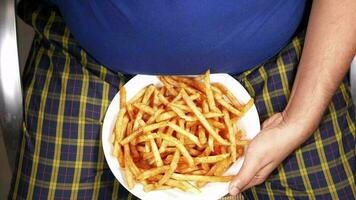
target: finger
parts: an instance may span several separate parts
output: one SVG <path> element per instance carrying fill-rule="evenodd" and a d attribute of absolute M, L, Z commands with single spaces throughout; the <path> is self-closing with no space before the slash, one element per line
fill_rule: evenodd
<path fill-rule="evenodd" d="M 241 192 L 243 192 L 248 189 L 250 189 L 250 188 L 260 184 L 263 183 L 265 179 L 261 178 L 260 175 L 255 175 L 255 176 L 245 187 L 241 189 Z"/>
<path fill-rule="evenodd" d="M 247 155 L 246 156 L 245 161 L 244 161 L 242 166 L 240 170 L 233 180 L 230 184 L 229 191 L 231 195 L 236 195 L 241 192 L 241 188 L 242 190 L 253 178 L 260 169 L 260 163 L 258 159 L 254 157 L 249 158 L 251 157 Z"/>
<path fill-rule="evenodd" d="M 245 186 L 241 191 L 242 192 L 254 186 L 262 184 L 268 178 L 270 174 L 275 168 L 273 164 L 271 163 L 264 167 L 259 171 L 257 173 L 254 177 L 250 182 L 250 183 Z"/>

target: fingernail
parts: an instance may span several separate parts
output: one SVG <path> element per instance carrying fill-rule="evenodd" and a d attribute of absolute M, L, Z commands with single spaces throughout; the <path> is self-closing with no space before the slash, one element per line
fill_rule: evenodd
<path fill-rule="evenodd" d="M 234 196 L 238 194 L 239 192 L 239 188 L 234 185 L 235 184 L 230 184 L 230 189 L 229 187 L 230 195 Z"/>

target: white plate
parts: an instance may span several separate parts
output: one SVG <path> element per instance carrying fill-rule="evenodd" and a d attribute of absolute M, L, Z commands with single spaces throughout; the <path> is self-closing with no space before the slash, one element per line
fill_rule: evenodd
<path fill-rule="evenodd" d="M 145 200 L 159 200 L 182 199 L 186 200 L 211 199 L 217 199 L 227 194 L 228 192 L 228 187 L 229 183 L 210 183 L 201 189 L 201 193 L 185 192 L 175 189 L 157 191 L 147 192 L 143 192 L 143 184 L 136 184 L 134 188 L 130 191 L 127 187 L 123 169 L 119 165 L 117 158 L 112 155 L 113 146 L 110 141 L 111 135 L 115 125 L 115 123 L 119 109 L 119 93 L 117 93 L 108 108 L 104 121 L 102 131 L 102 144 L 106 160 L 113 174 L 120 183 L 133 194 L 138 197 Z M 238 81 L 228 74 L 211 74 L 211 82 L 219 82 L 226 86 L 237 98 L 240 102 L 245 103 L 251 98 L 247 91 L 245 89 Z M 248 138 L 251 139 L 255 137 L 260 131 L 260 122 L 255 104 L 238 123 L 239 128 L 244 130 Z M 125 86 L 127 93 L 127 99 L 131 99 L 139 90 L 150 84 L 158 85 L 160 82 L 157 76 L 145 75 L 137 75 L 125 84 Z M 235 175 L 239 170 L 243 162 L 243 157 L 235 162 L 224 175 Z"/>

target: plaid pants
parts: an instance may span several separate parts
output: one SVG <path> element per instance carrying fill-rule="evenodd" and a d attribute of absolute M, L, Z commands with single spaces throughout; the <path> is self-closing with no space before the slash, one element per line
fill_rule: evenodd
<path fill-rule="evenodd" d="M 56 9 L 37 2 L 24 1 L 20 6 L 20 14 L 25 21 L 33 26 L 36 33 L 23 77 L 24 101 L 24 113 L 23 131 L 19 145 L 17 169 L 13 177 L 12 189 L 9 195 L 11 199 L 131 199 L 135 197 L 122 187 L 113 176 L 105 161 L 100 139 L 100 133 L 104 115 L 109 103 L 116 93 L 119 86 L 129 80 L 130 76 L 114 73 L 98 63 L 74 40 L 59 13 Z M 355 180 L 356 169 L 355 142 L 355 113 L 349 90 L 349 80 L 345 78 L 335 94 L 318 128 L 312 136 L 289 156 L 271 175 L 266 182 L 245 192 L 245 199 L 354 199 L 356 195 Z M 235 76 L 256 100 L 258 112 L 262 121 L 277 112 L 282 112 L 288 101 L 296 72 L 303 44 L 304 33 L 301 32 L 277 55 L 264 64 Z"/>

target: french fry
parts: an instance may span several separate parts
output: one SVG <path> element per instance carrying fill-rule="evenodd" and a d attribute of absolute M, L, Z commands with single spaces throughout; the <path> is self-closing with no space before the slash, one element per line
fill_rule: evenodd
<path fill-rule="evenodd" d="M 208 172 L 207 171 L 202 169 L 203 170 L 199 170 L 193 171 L 190 173 L 193 175 L 204 175 Z"/>
<path fill-rule="evenodd" d="M 208 138 L 208 147 L 212 150 L 214 150 L 214 139 L 212 135 L 209 135 Z"/>
<path fill-rule="evenodd" d="M 209 154 L 214 150 L 208 147 L 206 147 L 203 152 L 199 155 L 199 157 L 211 155 Z"/>
<path fill-rule="evenodd" d="M 218 103 L 225 108 L 230 112 L 237 116 L 242 116 L 242 112 L 238 110 L 231 105 L 222 98 L 221 95 L 215 95 L 215 98 Z"/>
<path fill-rule="evenodd" d="M 228 182 L 232 180 L 233 178 L 233 176 L 212 176 L 194 175 L 187 175 L 183 174 L 173 173 L 172 176 L 173 179 L 177 180 L 194 181 L 214 182 Z"/>
<path fill-rule="evenodd" d="M 161 90 L 158 94 L 158 98 L 161 103 L 165 105 L 168 105 L 170 103 L 161 92 Z"/>
<path fill-rule="evenodd" d="M 187 131 L 173 123 L 169 122 L 168 121 L 168 126 L 171 128 L 175 131 L 185 136 L 191 140 L 192 141 L 199 146 L 201 146 L 201 143 L 199 141 L 198 137 L 197 137 L 193 134 Z"/>
<path fill-rule="evenodd" d="M 211 118 L 221 117 L 225 116 L 221 113 L 209 112 L 205 113 L 204 114 L 205 118 Z"/>
<path fill-rule="evenodd" d="M 198 150 L 194 148 L 189 148 L 188 150 L 189 154 L 193 156 L 197 156 L 201 154 L 201 151 Z"/>
<path fill-rule="evenodd" d="M 242 130 L 238 129 L 238 127 L 237 126 L 233 126 L 234 133 L 236 138 L 236 141 L 243 140 L 243 139 L 245 135 Z"/>
<path fill-rule="evenodd" d="M 160 122 L 148 125 L 142 128 L 142 131 L 145 132 L 149 132 L 160 128 L 163 127 L 167 126 L 169 124 L 165 121 L 161 122 Z"/>
<path fill-rule="evenodd" d="M 208 176 L 214 175 L 214 171 L 215 172 L 217 167 L 215 166 L 217 165 L 213 165 L 205 175 Z M 201 181 L 197 181 L 196 184 L 197 187 L 200 188 L 206 185 L 208 182 Z"/>
<path fill-rule="evenodd" d="M 179 94 L 171 101 L 171 104 L 176 102 L 177 101 L 181 99 L 181 93 L 177 93 Z"/>
<path fill-rule="evenodd" d="M 228 158 L 226 159 L 225 159 L 221 161 L 220 161 L 216 164 L 216 168 L 213 174 L 213 175 L 218 176 L 224 175 L 223 174 L 228 168 L 231 165 L 232 161 L 230 157 L 230 159 Z"/>
<path fill-rule="evenodd" d="M 135 120 L 134 108 L 133 108 L 132 104 L 126 104 L 127 112 L 129 116 L 129 118 L 131 121 Z"/>
<path fill-rule="evenodd" d="M 204 145 L 207 141 L 207 138 L 206 137 L 204 128 L 200 125 L 199 124 L 198 129 L 199 139 L 200 143 Z"/>
<path fill-rule="evenodd" d="M 178 82 L 170 76 L 164 76 L 164 78 L 166 81 L 166 82 L 170 84 L 174 87 L 180 88 L 184 88 L 186 89 L 188 93 L 193 94 L 197 94 L 197 90 L 196 90 L 193 88 L 192 88 L 186 84 L 182 82 Z M 195 99 L 197 97 L 195 96 L 193 97 L 191 97 Z"/>
<path fill-rule="evenodd" d="M 170 103 L 169 106 L 172 106 L 177 108 L 185 112 L 192 112 L 190 108 L 188 106 L 180 104 L 180 102 L 176 102 L 178 103 Z"/>
<path fill-rule="evenodd" d="M 155 87 L 156 86 L 150 85 L 149 85 L 147 89 L 148 90 L 146 90 L 141 102 L 145 104 L 147 104 L 149 99 L 150 99 L 151 95 L 154 93 Z"/>
<path fill-rule="evenodd" d="M 142 128 L 139 129 L 135 131 L 131 134 L 124 138 L 120 143 L 122 145 L 126 144 L 132 141 L 139 135 L 142 133 Z"/>
<path fill-rule="evenodd" d="M 141 111 L 139 111 L 136 116 L 133 126 L 133 129 L 134 131 L 137 130 L 140 124 L 140 120 L 141 120 L 143 115 Z"/>
<path fill-rule="evenodd" d="M 119 155 L 119 150 L 120 146 L 118 141 L 116 141 L 114 142 L 113 155 L 114 157 L 118 157 Z"/>
<path fill-rule="evenodd" d="M 125 172 L 125 176 L 128 188 L 131 189 L 135 188 L 134 187 L 135 182 L 133 178 L 132 172 L 130 171 L 128 167 L 126 167 L 124 168 Z M 127 166 L 127 163 L 124 164 Z"/>
<path fill-rule="evenodd" d="M 163 84 L 171 95 L 176 96 L 178 95 L 178 93 L 173 87 L 173 86 L 168 83 L 164 78 L 165 77 L 160 76 L 162 77 L 159 77 L 159 79 Z"/>
<path fill-rule="evenodd" d="M 209 111 L 209 106 L 206 100 L 203 100 L 202 105 L 203 114 L 204 113 L 208 113 Z"/>
<path fill-rule="evenodd" d="M 224 109 L 223 111 L 225 124 L 226 124 L 228 131 L 230 143 L 231 155 L 233 160 L 235 160 L 237 159 L 236 150 L 236 140 L 233 129 L 233 125 L 231 124 L 230 117 L 228 111 Z"/>
<path fill-rule="evenodd" d="M 150 139 L 149 141 L 150 141 L 152 152 L 153 152 L 157 168 L 158 167 L 163 166 L 163 162 L 161 157 L 157 146 L 154 139 Z"/>
<path fill-rule="evenodd" d="M 250 141 L 248 140 L 240 140 L 236 142 L 236 145 L 245 146 L 249 145 L 250 143 Z"/>
<path fill-rule="evenodd" d="M 152 176 L 146 179 L 145 181 L 147 181 L 149 183 L 155 183 L 155 184 L 164 176 L 162 174 L 159 174 Z"/>
<path fill-rule="evenodd" d="M 164 176 L 162 178 L 158 183 L 158 185 L 162 185 L 168 180 L 169 180 L 172 175 L 176 169 L 177 167 L 180 156 L 180 152 L 178 151 L 177 150 L 174 154 L 173 158 L 171 162 L 169 170 L 165 172 Z"/>
<path fill-rule="evenodd" d="M 186 128 L 189 129 L 193 127 L 193 126 L 197 126 L 201 124 L 200 123 L 199 121 L 194 121 L 190 122 L 186 122 L 185 125 L 186 123 Z"/>
<path fill-rule="evenodd" d="M 169 170 L 169 166 L 165 165 L 167 166 L 162 166 L 150 169 L 151 170 L 147 170 L 140 174 L 137 178 L 139 180 L 143 180 L 156 175 L 161 174 L 168 170 Z"/>
<path fill-rule="evenodd" d="M 172 85 L 172 87 L 181 87 L 182 85 L 178 82 L 174 80 L 171 76 L 161 76 L 163 80 L 164 79 L 168 84 Z"/>
<path fill-rule="evenodd" d="M 140 110 L 151 115 L 154 115 L 155 111 L 154 109 L 147 105 L 143 103 L 135 103 L 134 106 L 136 107 Z"/>
<path fill-rule="evenodd" d="M 175 106 L 169 105 L 170 108 L 181 118 L 187 121 L 197 121 L 192 117 L 188 117 L 190 116 L 185 115 L 185 113 L 177 107 Z"/>
<path fill-rule="evenodd" d="M 155 189 L 155 185 L 153 184 L 144 184 L 143 190 L 145 191 L 143 192 L 149 192 L 154 190 Z M 168 189 L 172 188 L 169 186 L 166 187 L 170 187 Z"/>
<path fill-rule="evenodd" d="M 112 144 L 116 143 L 115 142 L 115 133 L 114 131 L 111 135 L 110 142 Z"/>
<path fill-rule="evenodd" d="M 182 96 L 184 100 L 185 100 L 187 104 L 192 110 L 196 116 L 205 128 L 216 140 L 222 144 L 227 145 L 229 145 L 229 142 L 228 142 L 221 137 L 221 136 L 216 133 L 205 118 L 200 111 L 199 111 L 194 103 L 183 89 L 182 94 Z"/>
<path fill-rule="evenodd" d="M 194 171 L 198 170 L 200 169 L 196 166 L 194 167 L 184 167 L 184 168 L 179 170 L 179 173 L 184 174 L 190 173 Z"/>
<path fill-rule="evenodd" d="M 161 145 L 159 149 L 160 153 L 165 152 L 166 148 L 168 144 L 169 143 L 165 140 L 163 140 Z M 167 130 L 166 134 L 170 136 L 172 136 L 172 135 L 174 131 L 172 128 L 168 127 L 167 126 Z M 175 123 L 176 123 L 176 119 L 174 119 L 170 122 Z"/>
<path fill-rule="evenodd" d="M 156 120 L 157 122 L 157 118 L 164 112 L 164 109 L 159 109 L 153 112 L 155 113 L 147 120 L 146 124 L 151 124 L 155 122 Z"/>
<path fill-rule="evenodd" d="M 155 139 L 156 144 L 158 148 L 162 145 L 162 141 L 164 141 L 160 138 L 156 138 L 158 139 Z M 159 132 L 164 133 L 166 129 L 166 127 L 162 127 L 160 128 L 159 128 L 157 132 Z"/>
<path fill-rule="evenodd" d="M 184 135 L 177 132 L 176 131 L 176 136 L 182 143 L 182 144 L 186 145 L 186 142 L 184 141 L 188 141 L 190 140 L 185 140 Z M 184 119 L 179 119 L 178 122 L 179 127 L 184 130 L 185 128 L 185 123 Z"/>
<path fill-rule="evenodd" d="M 194 162 L 193 158 L 192 158 L 187 150 L 181 142 L 175 138 L 171 136 L 163 134 L 164 133 L 152 133 L 152 134 L 141 136 L 141 139 L 144 140 L 148 140 L 151 138 L 161 138 L 168 141 L 170 143 L 171 143 L 176 146 L 185 158 L 189 164 L 190 166 L 194 166 Z"/>
<path fill-rule="evenodd" d="M 184 83 L 196 89 L 201 92 L 205 92 L 205 88 L 203 83 L 200 82 L 189 77 L 175 76 L 173 76 L 171 77 L 177 81 L 183 82 Z"/>
<path fill-rule="evenodd" d="M 174 188 L 172 186 L 164 185 L 158 186 L 155 184 L 148 184 L 144 185 L 144 189 L 143 187 L 144 192 L 149 192 L 153 190 L 165 190 Z"/>
<path fill-rule="evenodd" d="M 218 88 L 222 93 L 226 95 L 226 96 L 230 101 L 233 105 L 235 107 L 239 110 L 241 111 L 243 107 L 239 101 L 237 99 L 223 84 L 219 83 L 212 83 L 212 86 Z"/>
<path fill-rule="evenodd" d="M 200 98 L 201 94 L 200 96 L 200 93 L 195 93 L 189 97 L 193 100 L 193 101 Z M 189 87 L 188 86 L 188 88 L 189 88 Z"/>
<path fill-rule="evenodd" d="M 126 91 L 125 87 L 121 87 L 119 92 L 120 96 L 120 109 L 121 109 L 125 108 L 126 104 Z"/>
<path fill-rule="evenodd" d="M 130 101 L 127 103 L 130 104 L 134 103 L 140 100 L 140 98 L 142 98 L 146 91 L 149 86 L 147 86 L 142 89 L 132 98 L 131 97 Z"/>
<path fill-rule="evenodd" d="M 209 171 L 210 167 L 208 163 L 201 163 L 201 168 L 206 171 Z M 206 174 L 205 173 L 205 175 L 206 175 Z"/>
<path fill-rule="evenodd" d="M 153 95 L 153 102 L 152 102 L 154 106 L 156 106 L 160 105 L 160 102 L 158 96 L 159 91 L 156 89 L 155 88 Z"/>
<path fill-rule="evenodd" d="M 135 178 L 136 177 L 141 173 L 141 172 L 139 168 L 137 167 L 132 158 L 131 157 L 128 161 L 128 165 L 127 168 L 131 170 L 131 171 Z"/>
<path fill-rule="evenodd" d="M 125 176 L 127 183 L 129 189 L 133 189 L 135 182 L 133 176 L 137 176 L 139 172 L 138 168 L 136 167 L 132 161 L 132 159 L 130 155 L 130 151 L 129 146 L 127 143 L 125 146 L 124 144 L 124 153 L 125 171 Z"/>
<path fill-rule="evenodd" d="M 222 93 L 217 87 L 213 86 L 211 88 L 213 92 L 218 94 L 221 95 L 222 95 Z"/>
<path fill-rule="evenodd" d="M 254 100 L 252 97 L 246 104 L 243 108 L 242 112 L 245 113 L 254 105 Z"/>
<path fill-rule="evenodd" d="M 120 131 L 118 136 L 117 134 L 117 136 L 116 141 L 117 139 L 119 143 L 125 136 L 126 131 L 128 124 L 129 120 L 127 116 L 124 116 L 124 118 L 122 122 L 121 127 L 119 130 Z"/>
<path fill-rule="evenodd" d="M 204 80 L 204 85 L 205 93 L 207 97 L 209 108 L 209 109 L 213 111 L 217 111 L 217 108 L 215 104 L 213 93 L 211 89 L 210 80 L 210 70 L 209 70 L 205 73 Z"/>
<path fill-rule="evenodd" d="M 226 158 L 230 156 L 230 154 L 229 154 L 225 153 L 227 154 L 222 154 L 214 156 L 212 156 L 198 157 L 194 158 L 194 162 L 197 163 L 215 163 L 225 159 Z"/>
<path fill-rule="evenodd" d="M 122 148 L 119 144 L 118 147 L 118 158 L 120 166 L 123 168 L 125 167 L 124 155 L 123 154 Z"/>
<path fill-rule="evenodd" d="M 175 188 L 177 188 L 185 192 L 186 191 L 190 188 L 188 187 L 182 183 L 184 181 L 179 181 L 172 179 L 168 179 L 165 183 L 166 185 L 171 186 Z"/>
<path fill-rule="evenodd" d="M 157 115 L 156 122 L 166 121 L 173 118 L 177 116 L 177 114 L 173 111 L 167 111 L 169 112 L 165 112 L 161 114 L 158 116 Z"/>
<path fill-rule="evenodd" d="M 169 153 L 173 153 L 177 151 L 177 148 L 175 147 L 167 147 L 165 152 Z"/>
<path fill-rule="evenodd" d="M 226 128 L 224 124 L 225 123 L 222 123 L 213 119 L 207 119 L 208 123 L 213 127 L 217 128 L 218 129 L 225 129 Z"/>
<path fill-rule="evenodd" d="M 145 141 L 145 148 L 144 152 L 149 153 L 151 150 L 150 146 L 150 142 L 149 141 Z"/>
<path fill-rule="evenodd" d="M 121 108 L 118 114 L 117 120 L 115 126 L 115 138 L 117 139 L 121 138 L 121 135 L 122 131 L 121 131 L 124 118 L 126 112 L 126 108 L 122 108 L 122 110 Z"/>
<path fill-rule="evenodd" d="M 189 92 L 187 93 L 194 94 L 198 94 L 196 90 L 190 87 L 186 84 L 182 82 L 178 82 L 170 76 L 164 76 L 165 81 L 174 87 L 180 88 L 184 88 Z M 194 96 L 191 98 L 195 99 L 198 97 Z M 174 100 L 173 101 L 174 103 Z"/>

